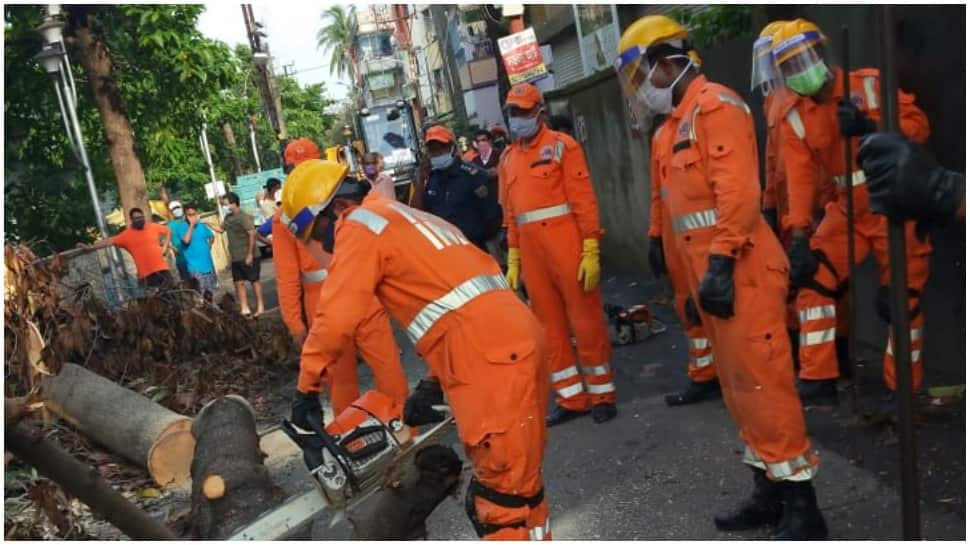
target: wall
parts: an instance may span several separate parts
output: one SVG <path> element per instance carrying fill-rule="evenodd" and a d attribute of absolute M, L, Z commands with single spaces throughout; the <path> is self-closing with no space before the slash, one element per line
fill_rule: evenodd
<path fill-rule="evenodd" d="M 497 124 L 504 125 L 504 121 L 499 101 L 497 85 L 490 85 L 464 92 L 464 97 L 469 117 L 469 123 L 484 128 L 491 127 Z M 472 135 L 467 135 L 470 139 Z"/>

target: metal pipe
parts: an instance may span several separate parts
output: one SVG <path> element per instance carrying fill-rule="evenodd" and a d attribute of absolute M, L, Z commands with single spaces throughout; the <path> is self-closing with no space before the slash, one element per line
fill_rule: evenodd
<path fill-rule="evenodd" d="M 844 137 L 844 157 L 846 193 L 847 199 L 847 246 L 847 254 L 849 266 L 847 277 L 847 292 L 846 296 L 848 357 L 853 375 L 853 389 L 851 397 L 851 407 L 853 414 L 858 414 L 859 378 L 859 372 L 856 359 L 857 350 L 856 333 L 856 323 L 855 278 L 856 262 L 854 220 L 854 198 L 855 188 L 852 174 L 854 169 L 852 143 L 852 137 Z M 841 35 L 843 46 L 842 78 L 843 94 L 843 99 L 849 100 L 851 94 L 849 73 L 850 69 L 849 42 L 849 33 L 848 26 L 843 25 Z"/>
<path fill-rule="evenodd" d="M 919 479 L 912 388 L 912 369 L 906 265 L 906 247 L 904 222 L 890 218 L 888 222 L 890 281 L 890 298 L 892 317 L 892 342 L 895 365 L 898 420 L 903 538 L 907 540 L 920 540 Z M 882 98 L 882 129 L 887 132 L 898 132 L 898 105 L 897 100 L 898 78 L 895 49 L 895 32 L 893 10 L 892 6 L 887 5 L 882 8 L 882 60 L 880 69 Z"/>
<path fill-rule="evenodd" d="M 89 160 L 84 143 L 83 134 L 77 117 L 75 103 L 68 94 L 69 88 L 61 90 L 59 81 L 55 80 L 55 89 L 59 99 L 64 104 L 70 123 L 71 129 L 68 133 L 69 140 L 76 144 L 79 157 L 86 179 L 96 217 L 98 227 L 102 237 L 106 240 L 110 237 L 100 204 L 96 186 Z M 106 291 L 110 301 L 110 292 L 114 291 L 120 300 L 124 298 L 122 292 L 118 288 L 116 281 L 122 278 L 117 269 L 115 260 L 109 255 L 108 261 L 110 273 L 106 280 Z M 59 67 L 59 72 L 63 83 L 64 75 L 64 64 Z M 73 75 L 68 72 L 67 77 L 73 79 Z"/>
<path fill-rule="evenodd" d="M 249 126 L 249 135 L 250 137 L 252 150 L 257 169 L 257 173 L 262 171 L 261 167 L 260 158 L 258 151 L 255 132 L 255 125 L 251 117 L 248 124 Z"/>
<path fill-rule="evenodd" d="M 213 196 L 220 221 L 224 220 L 224 213 L 219 203 L 219 199 L 217 183 L 207 137 L 207 124 L 204 120 L 200 132 L 200 142 L 205 159 L 207 163 L 210 175 L 210 181 L 212 186 Z"/>

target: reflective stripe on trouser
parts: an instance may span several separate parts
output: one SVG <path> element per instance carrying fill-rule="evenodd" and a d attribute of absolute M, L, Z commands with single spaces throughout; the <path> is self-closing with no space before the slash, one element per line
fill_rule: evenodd
<path fill-rule="evenodd" d="M 343 351 L 337 361 L 326 370 L 329 381 L 328 390 L 335 417 L 360 397 L 357 370 L 357 353 L 359 352 L 372 372 L 376 389 L 403 405 L 409 393 L 407 378 L 400 360 L 400 354 L 387 313 L 375 296 L 372 300 L 367 316 L 356 329 L 353 340 L 354 345 Z"/>
<path fill-rule="evenodd" d="M 921 313 L 910 321 L 910 340 L 911 346 L 912 384 L 913 391 L 918 391 L 922 385 L 923 373 L 923 363 L 922 359 L 923 349 L 923 329 L 924 317 Z M 886 384 L 891 390 L 896 391 L 896 376 L 895 359 L 893 355 L 893 337 L 890 333 L 887 340 L 887 346 L 884 358 L 883 377 Z M 911 301 L 910 308 L 914 305 Z"/>
<path fill-rule="evenodd" d="M 611 358 L 611 345 L 599 288 L 586 293 L 577 280 L 576 272 L 580 265 L 581 243 L 578 229 L 572 221 L 561 220 L 554 222 L 535 222 L 519 226 L 519 240 L 522 257 L 522 272 L 528 283 L 528 291 L 532 309 L 545 331 L 549 349 L 550 373 L 554 374 L 553 385 L 557 403 L 566 409 L 579 411 L 587 410 L 594 404 L 615 403 L 615 388 L 609 362 Z M 576 339 L 576 354 L 570 341 L 573 334 Z"/>
<path fill-rule="evenodd" d="M 818 473 L 818 457 L 814 454 L 800 455 L 790 459 L 776 462 L 766 462 L 757 455 L 750 447 L 746 445 L 742 460 L 745 464 L 765 470 L 769 479 L 777 481 L 783 480 L 792 481 L 809 481 Z"/>
<path fill-rule="evenodd" d="M 800 326 L 800 378 L 815 380 L 837 378 L 839 374 L 835 340 L 837 329 L 838 303 L 829 296 L 811 288 L 801 288 L 798 293 L 797 302 Z M 848 276 L 849 268 L 847 249 L 847 217 L 840 201 L 827 204 L 825 215 L 810 242 L 812 249 L 823 252 L 835 270 L 835 274 L 821 263 L 814 277 L 815 282 L 832 291 Z M 856 266 L 872 254 L 879 265 L 882 285 L 887 285 L 889 276 L 887 223 L 885 217 L 857 211 L 854 217 Z M 928 278 L 930 246 L 916 239 L 912 222 L 906 224 L 907 270 L 907 289 L 921 292 Z M 889 387 L 894 389 L 893 373 L 887 370 L 895 365 L 888 356 L 884 361 L 884 377 Z M 920 383 L 922 376 L 921 366 L 913 366 L 914 384 Z M 918 315 L 911 323 L 911 328 L 922 327 L 922 316 Z M 914 307 L 918 299 L 910 297 L 910 308 Z"/>

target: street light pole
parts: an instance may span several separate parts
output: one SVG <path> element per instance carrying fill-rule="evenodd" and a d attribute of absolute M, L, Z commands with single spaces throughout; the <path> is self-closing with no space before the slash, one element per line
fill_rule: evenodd
<path fill-rule="evenodd" d="M 61 34 L 66 23 L 60 15 L 60 5 L 52 4 L 47 7 L 47 15 L 37 30 L 47 42 L 35 57 L 52 79 L 69 143 L 73 153 L 82 166 L 96 217 L 97 226 L 103 239 L 108 240 L 110 236 L 102 211 L 92 170 L 84 142 L 83 134 L 76 114 L 77 104 L 76 87 Z M 109 274 L 105 275 L 106 294 L 109 300 L 113 300 L 112 293 L 121 301 L 124 297 L 116 285 L 116 280 L 123 278 L 118 271 L 116 248 L 108 253 Z"/>

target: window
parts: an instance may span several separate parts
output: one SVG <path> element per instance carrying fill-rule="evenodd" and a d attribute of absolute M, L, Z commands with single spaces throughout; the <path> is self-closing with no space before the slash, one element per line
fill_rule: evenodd
<path fill-rule="evenodd" d="M 388 34 L 370 34 L 358 37 L 358 42 L 363 58 L 373 58 L 383 56 L 388 56 L 393 54 L 393 49 L 391 43 L 391 36 Z"/>

